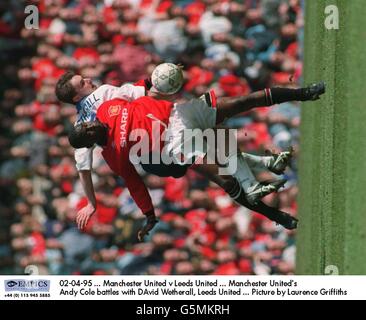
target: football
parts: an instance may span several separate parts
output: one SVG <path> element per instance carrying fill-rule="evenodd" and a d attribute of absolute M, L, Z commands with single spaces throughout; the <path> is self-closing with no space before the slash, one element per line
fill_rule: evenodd
<path fill-rule="evenodd" d="M 179 91 L 183 84 L 183 75 L 182 68 L 172 63 L 164 63 L 157 66 L 154 70 L 151 77 L 152 84 L 158 93 L 169 95 L 173 94 Z"/>

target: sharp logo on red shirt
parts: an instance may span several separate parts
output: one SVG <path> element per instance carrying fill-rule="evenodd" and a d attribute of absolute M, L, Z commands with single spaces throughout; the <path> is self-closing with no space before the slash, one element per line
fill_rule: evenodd
<path fill-rule="evenodd" d="M 109 107 L 108 112 L 109 116 L 112 117 L 118 115 L 120 112 L 121 106 L 119 105 L 113 105 Z"/>
<path fill-rule="evenodd" d="M 125 107 L 122 111 L 121 121 L 120 132 L 120 145 L 121 147 L 125 147 L 127 143 L 127 132 L 126 128 L 128 119 L 128 109 L 126 108 Z"/>

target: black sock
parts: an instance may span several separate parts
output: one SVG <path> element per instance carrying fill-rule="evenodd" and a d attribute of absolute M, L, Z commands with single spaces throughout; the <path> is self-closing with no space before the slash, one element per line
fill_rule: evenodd
<path fill-rule="evenodd" d="M 224 189 L 230 196 L 232 198 L 235 200 L 241 193 L 242 192 L 241 187 L 239 183 L 236 179 L 234 179 L 226 181 L 223 187 Z"/>
<path fill-rule="evenodd" d="M 295 101 L 304 101 L 306 98 L 305 92 L 305 88 L 294 89 L 288 88 L 272 88 L 268 89 L 265 89 L 266 102 L 268 106 L 275 104 L 279 104 L 284 102 Z"/>
<path fill-rule="evenodd" d="M 251 205 L 246 199 L 244 193 L 242 193 L 236 200 L 238 203 L 246 207 L 251 210 L 256 212 L 277 223 L 284 224 L 287 220 L 287 214 L 275 208 L 269 206 L 262 202 L 261 201 L 254 205 Z"/>
<path fill-rule="evenodd" d="M 281 211 L 275 208 L 267 206 L 266 204 L 262 202 L 258 202 L 255 206 L 253 206 L 251 210 L 253 210 L 261 214 L 271 220 L 277 223 L 283 223 L 283 216 Z"/>

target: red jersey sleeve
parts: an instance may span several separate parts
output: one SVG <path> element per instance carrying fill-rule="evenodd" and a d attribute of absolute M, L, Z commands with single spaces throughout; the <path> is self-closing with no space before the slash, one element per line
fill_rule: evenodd
<path fill-rule="evenodd" d="M 146 186 L 141 177 L 137 172 L 133 164 L 132 165 L 129 161 L 126 166 L 122 176 L 124 178 L 126 186 L 129 190 L 132 197 L 135 202 L 141 210 L 143 214 L 153 210 L 154 209 L 151 198 Z"/>
<path fill-rule="evenodd" d="M 137 86 L 143 86 L 145 88 L 145 92 L 151 89 L 152 86 L 151 79 L 149 78 L 146 79 L 137 81 L 137 82 L 132 85 Z"/>

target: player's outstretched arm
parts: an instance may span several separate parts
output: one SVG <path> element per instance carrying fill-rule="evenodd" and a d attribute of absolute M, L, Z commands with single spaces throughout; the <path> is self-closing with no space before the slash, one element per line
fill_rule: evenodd
<path fill-rule="evenodd" d="M 93 160 L 93 147 L 89 148 L 79 148 L 75 149 L 75 155 L 76 167 L 78 171 L 80 180 L 83 190 L 88 202 L 86 206 L 80 210 L 77 214 L 77 223 L 79 228 L 82 229 L 85 227 L 91 216 L 95 213 L 97 204 L 96 203 L 96 199 L 93 184 L 91 173 L 92 164 Z"/>
<path fill-rule="evenodd" d="M 152 230 L 156 223 L 158 222 L 156 218 L 154 209 L 151 198 L 148 191 L 146 186 L 141 176 L 137 172 L 135 167 L 132 163 L 128 161 L 125 165 L 125 169 L 122 176 L 129 191 L 132 197 L 146 218 L 146 222 L 142 229 L 139 231 L 137 236 L 139 241 L 143 241 L 144 237 L 149 234 L 149 231 Z"/>
<path fill-rule="evenodd" d="M 77 224 L 79 229 L 84 229 L 88 222 L 91 216 L 95 213 L 96 209 L 96 200 L 92 179 L 91 174 L 91 170 L 80 170 L 79 173 L 80 180 L 84 190 L 86 196 L 88 201 L 87 205 L 85 207 L 78 211 L 76 219 Z"/>

